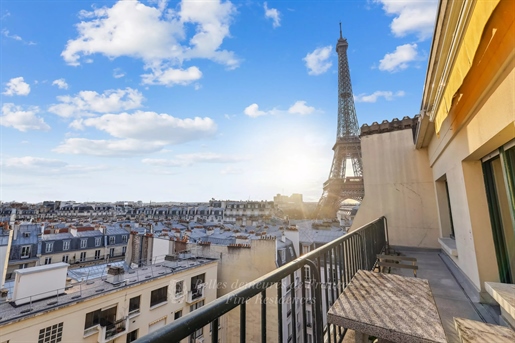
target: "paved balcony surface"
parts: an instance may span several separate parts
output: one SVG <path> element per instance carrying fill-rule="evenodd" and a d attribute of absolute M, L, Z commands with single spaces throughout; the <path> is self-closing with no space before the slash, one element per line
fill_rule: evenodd
<path fill-rule="evenodd" d="M 479 302 L 479 298 L 477 292 L 448 256 L 443 252 L 416 250 L 403 250 L 398 250 L 404 255 L 417 258 L 418 270 L 417 277 L 428 280 L 437 306 L 448 342 L 460 342 L 458 334 L 456 331 L 453 318 L 457 317 L 495 324 L 497 323 L 489 309 Z M 392 269 L 392 273 L 405 276 L 413 276 L 412 270 L 403 269 Z"/>
<path fill-rule="evenodd" d="M 442 323 L 445 333 L 448 342 L 460 342 L 453 318 L 456 317 L 494 324 L 498 324 L 493 315 L 492 310 L 484 305 L 479 303 L 479 298 L 476 291 L 470 283 L 454 264 L 446 254 L 442 252 L 413 249 L 395 249 L 403 255 L 417 258 L 418 269 L 417 276 L 419 278 L 428 280 Z M 408 269 L 402 269 L 392 268 L 390 273 L 409 277 L 413 277 L 413 271 Z M 354 332 L 349 331 L 345 338 L 344 342 L 354 342 Z"/>

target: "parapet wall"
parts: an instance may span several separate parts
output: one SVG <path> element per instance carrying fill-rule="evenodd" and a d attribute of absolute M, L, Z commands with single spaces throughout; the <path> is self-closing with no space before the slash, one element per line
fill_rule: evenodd
<path fill-rule="evenodd" d="M 377 122 L 373 122 L 370 126 L 367 124 L 362 125 L 360 135 L 359 137 L 369 135 L 383 133 L 395 131 L 407 129 L 416 129 L 417 123 L 418 125 L 419 115 L 415 115 L 412 119 L 408 116 L 404 116 L 402 120 L 395 118 L 390 121 L 384 119 L 380 124 Z"/>

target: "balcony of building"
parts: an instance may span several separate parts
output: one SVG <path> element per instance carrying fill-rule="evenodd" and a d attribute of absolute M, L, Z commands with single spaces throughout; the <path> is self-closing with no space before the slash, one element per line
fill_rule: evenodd
<path fill-rule="evenodd" d="M 342 293 L 358 271 L 376 269 L 377 255 L 392 249 L 388 242 L 388 231 L 386 218 L 382 217 L 285 265 L 245 286 L 230 293 L 153 333 L 140 338 L 137 342 L 179 342 L 207 324 L 217 327 L 223 315 L 230 311 L 240 311 L 240 321 L 237 325 L 240 338 L 233 338 L 242 342 L 253 342 L 257 340 L 248 335 L 251 330 L 258 331 L 262 342 L 354 342 L 354 333 L 332 324 L 328 324 L 327 312 Z M 397 254 L 416 258 L 418 262 L 418 270 L 417 279 L 427 279 L 447 342 L 459 342 L 458 334 L 455 328 L 454 318 L 464 318 L 486 323 L 499 324 L 499 307 L 481 303 L 477 291 L 443 250 L 402 247 L 393 247 Z M 249 324 L 247 318 L 252 315 L 248 313 L 246 304 L 251 298 L 260 300 L 260 312 L 257 316 L 260 320 L 259 326 Z M 388 273 L 414 278 L 413 269 L 389 268 Z M 299 282 L 306 287 L 300 287 L 295 291 L 286 292 L 287 285 L 296 283 L 297 274 L 301 276 Z M 218 342 L 220 333 L 215 329 L 205 341 Z M 307 265 L 311 272 L 308 280 L 305 273 L 300 273 Z M 270 331 L 271 320 L 275 331 Z M 398 313 L 397 316 L 404 317 L 405 313 Z"/>

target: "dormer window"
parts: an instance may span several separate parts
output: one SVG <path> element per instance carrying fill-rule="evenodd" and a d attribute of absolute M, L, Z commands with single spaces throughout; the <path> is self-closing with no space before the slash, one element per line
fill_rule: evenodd
<path fill-rule="evenodd" d="M 30 237 L 30 232 L 24 232 L 23 235 L 23 237 L 28 238 Z"/>

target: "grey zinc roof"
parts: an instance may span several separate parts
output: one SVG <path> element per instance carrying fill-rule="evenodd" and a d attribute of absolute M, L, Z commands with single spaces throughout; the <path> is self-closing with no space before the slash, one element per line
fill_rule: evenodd
<path fill-rule="evenodd" d="M 66 239 L 70 239 L 74 237 L 71 233 L 58 233 L 54 234 L 45 234 L 41 236 L 41 238 L 43 241 L 62 240 Z"/>
<path fill-rule="evenodd" d="M 77 232 L 77 237 L 90 237 L 103 236 L 102 232 L 101 232 L 97 230 L 93 230 L 91 231 L 85 231 Z"/>
<path fill-rule="evenodd" d="M 125 234 L 125 235 L 130 233 L 126 230 L 122 228 L 116 227 L 107 227 L 106 230 L 106 234 L 109 235 L 117 235 L 117 234 L 121 235 Z"/>

